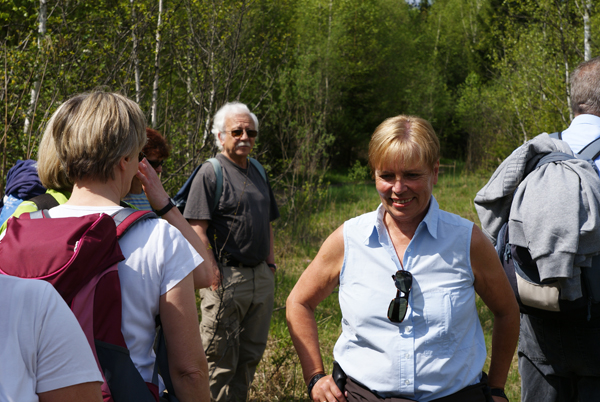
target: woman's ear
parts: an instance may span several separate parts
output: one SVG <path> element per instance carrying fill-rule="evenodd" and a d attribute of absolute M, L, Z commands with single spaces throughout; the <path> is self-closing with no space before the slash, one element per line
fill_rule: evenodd
<path fill-rule="evenodd" d="M 437 184 L 438 180 L 439 171 L 440 161 L 438 160 L 435 164 L 433 170 L 433 183 L 434 185 Z"/>
<path fill-rule="evenodd" d="M 125 156 L 120 159 L 118 166 L 120 170 L 125 171 L 132 158 L 131 156 Z"/>

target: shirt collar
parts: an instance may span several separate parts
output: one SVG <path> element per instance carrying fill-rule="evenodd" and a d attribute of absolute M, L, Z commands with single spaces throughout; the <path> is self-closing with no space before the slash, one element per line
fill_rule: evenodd
<path fill-rule="evenodd" d="M 429 232 L 431 236 L 435 239 L 437 239 L 438 223 L 440 212 L 439 205 L 436 199 L 432 195 L 430 200 L 430 204 L 429 209 L 426 215 L 420 225 L 420 226 L 425 225 Z"/>
<path fill-rule="evenodd" d="M 576 125 L 580 125 L 591 124 L 596 126 L 600 126 L 600 117 L 590 114 L 583 114 L 576 116 L 572 121 L 570 127 Z"/>
<path fill-rule="evenodd" d="M 372 229 L 365 238 L 364 244 L 374 244 L 371 242 L 376 241 L 380 244 L 383 244 L 387 242 L 388 235 L 383 220 L 385 210 L 382 204 L 380 204 L 376 211 L 375 221 Z M 438 222 L 440 209 L 436 199 L 432 194 L 430 201 L 430 205 L 427 213 L 423 220 L 418 226 L 417 233 L 424 225 L 434 239 L 437 239 Z"/>

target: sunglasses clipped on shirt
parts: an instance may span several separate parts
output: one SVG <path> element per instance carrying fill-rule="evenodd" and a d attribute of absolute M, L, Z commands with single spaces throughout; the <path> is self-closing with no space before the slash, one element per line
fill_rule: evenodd
<path fill-rule="evenodd" d="M 146 155 L 142 152 L 140 152 L 138 158 L 139 161 L 141 161 L 145 158 L 146 158 L 149 164 L 155 169 L 156 169 L 161 166 L 164 162 L 164 160 L 156 160 L 158 161 L 149 160 Z"/>
<path fill-rule="evenodd" d="M 228 131 L 234 138 L 238 138 L 242 136 L 244 132 L 245 131 L 249 138 L 254 138 L 258 135 L 258 131 L 249 129 L 238 129 L 234 130 Z"/>
<path fill-rule="evenodd" d="M 395 323 L 402 323 L 405 317 L 408 309 L 408 299 L 410 291 L 412 287 L 412 276 L 410 272 L 402 270 L 398 270 L 395 275 L 392 275 L 397 289 L 396 297 L 390 302 L 387 315 L 389 320 Z M 404 296 L 400 296 L 400 292 L 404 293 Z"/>

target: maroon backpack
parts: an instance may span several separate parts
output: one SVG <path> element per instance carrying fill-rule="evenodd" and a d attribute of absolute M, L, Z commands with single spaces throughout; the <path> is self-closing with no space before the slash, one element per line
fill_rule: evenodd
<path fill-rule="evenodd" d="M 146 384 L 135 367 L 131 359 L 121 331 L 121 290 L 118 272 L 118 263 L 124 260 L 118 241 L 137 221 L 158 217 L 152 212 L 123 208 L 112 216 L 104 214 L 92 214 L 81 217 L 47 219 L 46 210 L 23 214 L 18 218 L 9 218 L 4 238 L 0 239 L 0 273 L 17 277 L 46 280 L 54 286 L 70 307 L 83 329 L 104 378 L 102 393 L 105 402 L 158 402 L 158 391 L 157 380 Z"/>

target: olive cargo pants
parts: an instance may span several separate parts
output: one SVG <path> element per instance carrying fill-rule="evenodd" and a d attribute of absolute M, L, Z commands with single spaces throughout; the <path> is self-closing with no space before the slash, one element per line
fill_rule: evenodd
<path fill-rule="evenodd" d="M 211 398 L 218 402 L 245 401 L 257 366 L 261 359 L 266 346 L 273 307 L 274 295 L 274 275 L 266 263 L 262 262 L 254 268 L 244 267 L 233 267 L 219 264 L 222 274 L 222 286 L 214 292 L 209 288 L 200 290 L 202 318 L 200 326 L 202 342 L 208 359 L 210 382 Z"/>

